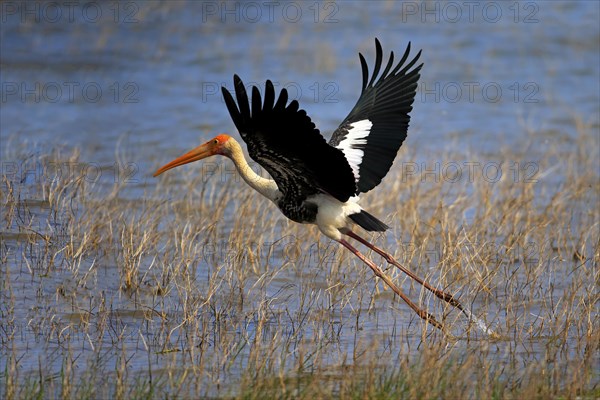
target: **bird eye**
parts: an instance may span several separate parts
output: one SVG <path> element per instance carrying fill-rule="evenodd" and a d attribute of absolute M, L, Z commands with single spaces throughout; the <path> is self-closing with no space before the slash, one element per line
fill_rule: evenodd
<path fill-rule="evenodd" d="M 218 139 L 214 139 L 213 142 L 213 144 L 218 144 L 219 143 Z"/>

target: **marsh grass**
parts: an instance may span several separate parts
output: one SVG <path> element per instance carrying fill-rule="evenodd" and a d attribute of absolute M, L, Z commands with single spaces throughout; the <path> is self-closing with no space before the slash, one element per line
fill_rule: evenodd
<path fill-rule="evenodd" d="M 0 395 L 6 398 L 162 398 L 166 397 L 305 398 L 600 398 L 598 293 L 600 252 L 599 183 L 597 129 L 576 120 L 578 137 L 537 152 L 535 180 L 523 180 L 523 171 L 505 173 L 494 184 L 478 175 L 472 180 L 404 175 L 398 165 L 375 194 L 368 194 L 362 202 L 394 228 L 388 234 L 371 237 L 378 245 L 394 252 L 397 259 L 436 286 L 457 294 L 461 301 L 502 336 L 498 341 L 483 336 L 458 312 L 435 298 L 372 254 L 368 253 L 414 299 L 449 326 L 455 338 L 446 336 L 420 320 L 359 262 L 310 227 L 287 222 L 274 207 L 235 177 L 209 179 L 192 167 L 134 187 L 124 184 L 102 185 L 76 173 L 26 180 L 14 173 L 2 176 L 2 213 L 0 337 Z M 490 156 L 451 150 L 431 157 L 436 160 L 451 161 L 483 158 L 497 161 L 527 159 L 527 145 L 522 152 L 505 148 Z M 40 156 L 35 162 L 85 164 L 76 150 L 64 156 L 62 151 Z M 18 162 L 32 161 L 14 149 Z"/>

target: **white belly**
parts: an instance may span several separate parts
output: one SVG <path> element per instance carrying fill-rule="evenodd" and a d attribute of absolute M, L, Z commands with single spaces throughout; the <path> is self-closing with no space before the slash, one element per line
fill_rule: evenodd
<path fill-rule="evenodd" d="M 325 235 L 335 240 L 339 240 L 342 237 L 340 229 L 350 228 L 353 222 L 349 219 L 349 215 L 359 213 L 362 209 L 358 203 L 358 197 L 353 197 L 344 203 L 328 195 L 320 194 L 312 197 L 306 200 L 318 204 L 318 211 L 315 223 Z"/>

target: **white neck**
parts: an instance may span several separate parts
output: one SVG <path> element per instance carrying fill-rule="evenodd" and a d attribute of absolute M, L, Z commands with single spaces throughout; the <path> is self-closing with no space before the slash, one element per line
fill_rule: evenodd
<path fill-rule="evenodd" d="M 262 177 L 256 173 L 254 171 L 247 162 L 245 158 L 241 147 L 238 142 L 231 137 L 228 142 L 229 146 L 230 154 L 226 154 L 234 163 L 239 173 L 247 184 L 264 196 L 274 202 L 280 195 L 276 182 L 273 180 Z"/>

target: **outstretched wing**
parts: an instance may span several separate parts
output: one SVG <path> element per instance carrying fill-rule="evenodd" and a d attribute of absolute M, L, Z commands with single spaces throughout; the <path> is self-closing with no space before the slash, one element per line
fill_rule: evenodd
<path fill-rule="evenodd" d="M 361 96 L 350 113 L 332 135 L 329 144 L 343 151 L 353 171 L 358 193 L 369 191 L 379 184 L 390 168 L 402 143 L 406 137 L 410 119 L 409 113 L 412 107 L 422 64 L 411 70 L 421 55 L 421 51 L 404 67 L 410 51 L 410 42 L 402 58 L 392 70 L 394 55 L 391 51 L 388 63 L 376 83 L 382 63 L 383 54 L 380 42 L 376 38 L 376 56 L 374 72 L 370 80 L 366 61 L 359 52 L 363 79 Z"/>
<path fill-rule="evenodd" d="M 264 105 L 257 87 L 252 87 L 252 102 L 250 107 L 245 87 L 240 78 L 235 74 L 234 85 L 237 104 L 229 91 L 223 87 L 222 92 L 229 112 L 242 138 L 246 143 L 250 157 L 267 170 L 277 184 L 284 197 L 292 196 L 299 201 L 315 193 L 327 193 L 344 203 L 356 192 L 356 185 L 352 171 L 342 151 L 328 144 L 304 110 L 299 109 L 299 105 L 296 99 L 287 104 L 288 96 L 286 89 L 282 89 L 279 97 L 275 103 L 275 91 L 271 81 L 266 82 Z"/>

